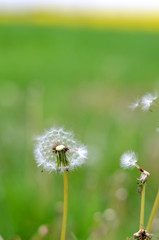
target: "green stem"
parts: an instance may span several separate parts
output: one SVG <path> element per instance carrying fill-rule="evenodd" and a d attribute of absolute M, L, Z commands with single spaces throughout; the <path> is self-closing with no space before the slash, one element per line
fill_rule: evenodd
<path fill-rule="evenodd" d="M 67 177 L 67 173 L 64 169 L 63 177 L 64 175 L 64 201 L 63 216 L 62 227 L 61 236 L 61 240 L 65 240 L 66 230 L 67 219 L 68 203 L 68 182 Z"/>
<path fill-rule="evenodd" d="M 150 217 L 148 223 L 147 228 L 147 232 L 150 233 L 152 224 L 153 222 L 154 217 L 159 206 L 159 189 L 154 203 Z"/>
<path fill-rule="evenodd" d="M 145 183 L 142 188 L 141 197 L 141 203 L 140 218 L 140 224 L 139 228 L 142 229 L 143 229 L 144 223 L 144 213 L 145 199 Z"/>

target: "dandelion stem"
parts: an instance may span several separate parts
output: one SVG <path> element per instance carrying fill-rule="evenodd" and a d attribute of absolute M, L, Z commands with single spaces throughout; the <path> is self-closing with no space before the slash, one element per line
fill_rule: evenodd
<path fill-rule="evenodd" d="M 144 169 L 140 167 L 136 162 L 135 165 L 138 169 L 140 172 L 144 172 Z"/>
<path fill-rule="evenodd" d="M 150 217 L 148 223 L 147 228 L 147 232 L 150 233 L 152 224 L 153 222 L 154 217 L 159 206 L 159 189 L 158 192 L 153 206 Z"/>
<path fill-rule="evenodd" d="M 139 228 L 142 229 L 143 229 L 144 223 L 144 212 L 145 198 L 145 184 L 144 184 L 142 189 L 141 196 L 141 204 L 140 219 L 140 224 Z"/>
<path fill-rule="evenodd" d="M 64 203 L 63 214 L 62 227 L 61 236 L 61 240 L 65 240 L 66 230 L 67 218 L 68 202 L 68 186 L 67 173 L 65 169 L 63 174 L 64 178 Z"/>

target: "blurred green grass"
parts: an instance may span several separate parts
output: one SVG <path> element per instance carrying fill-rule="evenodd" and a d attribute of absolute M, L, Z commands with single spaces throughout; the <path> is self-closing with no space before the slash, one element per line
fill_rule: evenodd
<path fill-rule="evenodd" d="M 39 226 L 46 224 L 51 226 L 51 233 L 48 239 L 59 239 L 61 223 L 61 203 L 63 199 L 63 182 L 62 175 L 41 173 L 41 169 L 36 167 L 33 155 L 34 141 L 34 136 L 53 126 L 63 126 L 69 130 L 73 130 L 76 137 L 88 147 L 89 153 L 89 158 L 84 166 L 69 174 L 69 195 L 68 234 L 67 239 L 71 239 L 71 231 L 76 235 L 78 240 L 111 239 L 125 239 L 138 229 L 139 221 L 140 196 L 136 194 L 136 178 L 139 174 L 135 171 L 124 171 L 120 169 L 119 160 L 122 153 L 128 149 L 132 149 L 139 153 L 139 161 L 145 168 L 151 172 L 151 178 L 147 186 L 146 201 L 146 221 L 148 218 L 158 186 L 158 135 L 155 131 L 158 124 L 159 115 L 156 109 L 153 113 L 137 111 L 131 112 L 128 108 L 129 103 L 133 101 L 136 97 L 159 88 L 159 71 L 158 67 L 159 49 L 159 34 L 145 32 L 96 30 L 83 28 L 43 27 L 20 25 L 2 25 L 0 29 L 0 132 L 0 157 L 1 161 L 0 172 L 0 234 L 6 239 L 10 239 L 14 236 L 18 235 L 27 240 L 36 235 Z M 116 219 L 108 220 L 103 213 L 108 208 L 113 208 L 116 214 Z M 121 188 L 127 189 L 128 197 L 121 201 L 117 196 L 117 191 Z"/>

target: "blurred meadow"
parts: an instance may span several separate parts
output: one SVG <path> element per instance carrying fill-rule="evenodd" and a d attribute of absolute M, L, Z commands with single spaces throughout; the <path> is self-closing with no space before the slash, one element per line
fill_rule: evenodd
<path fill-rule="evenodd" d="M 64 126 L 66 130 L 72 130 L 77 138 L 88 147 L 89 157 L 84 166 L 69 173 L 69 204 L 67 228 L 67 240 L 106 240 L 125 239 L 139 229 L 140 195 L 136 193 L 138 172 L 136 169 L 123 171 L 120 167 L 120 156 L 126 150 L 131 149 L 138 153 L 140 164 L 152 174 L 147 183 L 146 195 L 145 228 L 158 187 L 159 151 L 159 134 L 156 130 L 159 124 L 159 111 L 156 107 L 153 112 L 131 111 L 127 106 L 137 98 L 148 92 L 159 91 L 159 32 L 130 29 L 126 30 L 55 25 L 48 26 L 14 23 L 0 24 L 0 164 L 0 234 L 5 239 L 11 240 L 15 239 L 32 240 L 48 239 L 59 240 L 62 217 L 63 189 L 63 174 L 49 173 L 37 167 L 33 156 L 34 142 L 34 137 L 53 126 Z M 152 229 L 154 234 L 159 234 L 159 212 Z"/>

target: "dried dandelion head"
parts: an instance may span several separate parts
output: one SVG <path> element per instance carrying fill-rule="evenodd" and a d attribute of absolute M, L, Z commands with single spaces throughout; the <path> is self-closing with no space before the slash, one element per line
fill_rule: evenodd
<path fill-rule="evenodd" d="M 148 233 L 147 232 L 145 229 L 140 229 L 138 232 L 134 233 L 133 237 L 134 235 L 134 239 L 141 240 L 148 240 L 152 239 L 152 235 Z"/>
<path fill-rule="evenodd" d="M 141 175 L 139 179 L 138 179 L 141 184 L 145 184 L 147 180 L 147 179 L 150 175 L 151 174 L 147 171 L 145 170 L 144 169 L 142 173 L 141 171 Z"/>
<path fill-rule="evenodd" d="M 50 171 L 48 172 L 54 171 L 58 171 L 56 172 L 67 170 L 65 171 L 71 170 L 78 166 L 79 166 L 84 163 L 85 159 L 87 159 L 87 151 L 86 147 L 75 140 L 72 132 L 67 132 L 62 128 L 51 128 L 51 129 L 45 132 L 43 136 L 36 137 L 37 144 L 36 142 L 34 153 L 36 161 L 38 165 L 43 167 L 43 169 Z"/>

